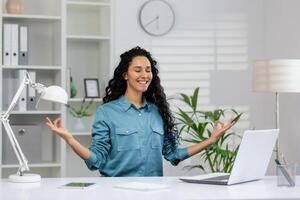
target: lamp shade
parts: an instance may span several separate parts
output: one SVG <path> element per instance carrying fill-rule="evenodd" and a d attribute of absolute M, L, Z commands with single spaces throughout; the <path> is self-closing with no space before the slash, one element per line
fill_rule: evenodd
<path fill-rule="evenodd" d="M 68 97 L 67 93 L 62 87 L 54 85 L 55 86 L 50 86 L 44 89 L 44 91 L 42 93 L 40 98 L 44 100 L 46 100 L 60 103 L 67 104 L 68 102 Z"/>
<path fill-rule="evenodd" d="M 294 59 L 276 59 L 272 60 L 266 60 L 256 61 L 254 65 L 253 76 L 253 87 L 255 91 L 260 92 L 278 92 L 282 93 L 287 92 L 285 93 L 292 92 L 290 93 L 296 92 L 300 92 L 300 60 Z"/>

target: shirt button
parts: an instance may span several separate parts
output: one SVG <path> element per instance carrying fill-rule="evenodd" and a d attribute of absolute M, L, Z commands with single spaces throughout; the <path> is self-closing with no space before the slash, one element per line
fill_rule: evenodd
<path fill-rule="evenodd" d="M 140 116 L 143 114 L 139 113 L 139 117 Z"/>

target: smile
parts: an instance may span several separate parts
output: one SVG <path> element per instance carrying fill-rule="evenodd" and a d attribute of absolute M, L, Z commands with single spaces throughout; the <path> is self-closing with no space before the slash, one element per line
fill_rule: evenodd
<path fill-rule="evenodd" d="M 138 80 L 137 82 L 141 84 L 146 84 L 150 81 L 142 80 Z"/>

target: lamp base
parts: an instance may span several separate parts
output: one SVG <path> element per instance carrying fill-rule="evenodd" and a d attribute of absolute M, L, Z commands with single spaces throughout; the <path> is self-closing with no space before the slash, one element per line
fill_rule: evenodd
<path fill-rule="evenodd" d="M 28 174 L 30 173 L 26 174 L 26 173 L 21 176 L 18 174 L 13 174 L 8 177 L 8 179 L 10 182 L 25 183 L 40 182 L 41 180 L 41 176 L 38 174 Z"/>

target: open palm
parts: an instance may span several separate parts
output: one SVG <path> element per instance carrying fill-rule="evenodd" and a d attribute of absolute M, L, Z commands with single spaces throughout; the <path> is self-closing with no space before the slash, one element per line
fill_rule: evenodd
<path fill-rule="evenodd" d="M 72 137 L 71 133 L 69 133 L 67 129 L 65 129 L 62 123 L 61 118 L 57 118 L 52 122 L 47 116 L 46 121 L 47 119 L 46 125 L 53 131 L 58 135 L 61 137 L 66 140 L 67 139 L 71 137 Z"/>
<path fill-rule="evenodd" d="M 216 142 L 222 135 L 224 135 L 226 131 L 230 129 L 234 124 L 233 119 L 232 119 L 228 121 L 229 122 L 225 124 L 225 123 L 219 121 L 215 121 L 214 124 L 214 125 L 211 136 Z"/>

